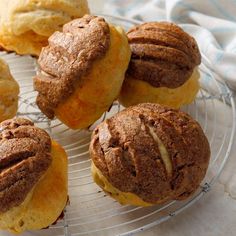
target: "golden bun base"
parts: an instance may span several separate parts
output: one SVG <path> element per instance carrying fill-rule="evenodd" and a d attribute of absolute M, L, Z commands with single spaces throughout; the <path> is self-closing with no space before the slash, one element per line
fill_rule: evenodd
<path fill-rule="evenodd" d="M 100 118 L 103 113 L 109 109 L 113 102 L 118 96 L 122 86 L 126 70 L 128 66 L 131 54 L 127 38 L 125 32 L 119 27 L 110 26 L 111 40 L 110 48 L 109 49 L 104 57 L 94 62 L 93 66 L 89 73 L 80 79 L 73 94 L 58 106 L 55 110 L 55 114 L 64 124 L 73 129 L 77 129 L 86 128 Z"/>
<path fill-rule="evenodd" d="M 67 156 L 63 148 L 59 146 L 56 142 L 52 141 L 52 156 L 53 160 L 51 165 L 45 174 L 30 193 L 28 195 L 24 202 L 20 206 L 13 208 L 4 214 L 0 214 L 0 228 L 2 229 L 11 231 L 13 233 L 21 233 L 27 230 L 38 230 L 47 227 L 55 222 L 61 214 L 66 205 L 67 201 L 68 194 L 67 179 Z"/>
<path fill-rule="evenodd" d="M 14 51 L 20 54 L 24 54 L 39 55 L 42 47 L 47 45 L 48 41 L 48 37 L 56 31 L 60 31 L 63 25 L 73 19 L 81 17 L 89 12 L 87 0 L 79 0 L 75 1 L 71 0 L 37 0 L 39 1 L 31 0 L 1 0 L 0 3 L 0 46 L 1 46 L 8 51 Z"/>
<path fill-rule="evenodd" d="M 91 170 L 93 178 L 96 184 L 102 188 L 106 193 L 120 203 L 120 204 L 125 205 L 141 206 L 144 207 L 151 206 L 154 204 L 143 201 L 140 197 L 132 193 L 124 192 L 121 191 L 116 188 L 111 184 L 109 182 L 103 175 L 100 170 L 96 167 L 94 163 L 92 162 Z"/>
<path fill-rule="evenodd" d="M 188 81 L 187 81 L 181 86 L 177 88 L 173 89 L 168 88 L 164 87 L 156 88 L 144 81 L 134 79 L 130 77 L 125 79 L 119 98 L 119 102 L 124 106 L 127 107 L 141 103 L 145 103 L 148 102 L 153 103 L 157 103 L 168 106 L 173 108 L 178 109 L 183 105 L 192 103 L 196 96 L 198 92 L 200 87 L 199 82 L 200 75 L 197 69 L 195 69 L 192 75 Z"/>
<path fill-rule="evenodd" d="M 0 60 L 0 122 L 7 119 L 13 118 L 16 114 L 18 107 L 18 102 L 19 86 L 10 73 L 10 71 L 8 66 L 1 58 Z"/>
<path fill-rule="evenodd" d="M 0 35 L 1 39 L 0 40 L 0 46 L 7 51 L 12 52 L 10 51 L 14 51 L 18 54 L 21 55 L 25 55 L 29 54 L 30 55 L 39 56 L 40 53 L 42 48 L 43 47 L 47 46 L 48 42 L 48 37 L 38 35 L 32 31 L 28 31 L 30 32 L 25 33 L 14 38 L 10 35 L 1 35 L 1 32 Z"/>

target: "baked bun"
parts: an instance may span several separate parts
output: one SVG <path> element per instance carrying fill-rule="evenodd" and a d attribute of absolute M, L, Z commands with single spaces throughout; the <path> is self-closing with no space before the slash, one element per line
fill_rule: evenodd
<path fill-rule="evenodd" d="M 15 116 L 18 108 L 18 102 L 19 86 L 15 80 L 13 78 L 10 72 L 8 65 L 0 58 L 0 122 L 7 119 L 12 118 Z"/>
<path fill-rule="evenodd" d="M 56 31 L 61 29 L 64 24 L 76 18 L 81 17 L 89 12 L 87 0 L 36 0 L 0 0 L 0 44 L 6 51 L 14 51 L 20 54 L 24 54 L 39 55 L 41 48 L 47 45 L 48 41 L 48 37 Z"/>
<path fill-rule="evenodd" d="M 120 27 L 116 27 L 107 24 L 103 18 L 94 16 L 87 15 L 80 19 L 77 19 L 67 24 L 63 28 L 63 32 L 56 32 L 50 37 L 48 46 L 42 50 L 38 61 L 41 70 L 34 80 L 34 87 L 39 93 L 37 100 L 37 104 L 43 113 L 51 119 L 55 116 L 72 129 L 86 128 L 94 122 L 107 110 L 118 96 L 123 82 L 125 73 L 130 59 L 130 49 L 126 35 Z"/>
<path fill-rule="evenodd" d="M 188 115 L 186 113 L 168 108 L 157 104 L 146 103 L 131 107 L 126 109 L 100 124 L 94 131 L 90 148 L 90 152 L 93 164 L 92 167 L 92 172 L 95 182 L 109 194 L 122 204 L 126 204 L 142 206 L 146 206 L 163 203 L 170 200 L 183 200 L 189 197 L 196 191 L 204 177 L 208 166 L 210 155 L 210 150 L 208 141 L 199 124 Z"/>
<path fill-rule="evenodd" d="M 139 103 L 148 102 L 157 103 L 177 108 L 185 104 L 191 103 L 194 99 L 199 89 L 199 83 L 198 81 L 200 76 L 197 67 L 201 62 L 201 56 L 195 39 L 193 38 L 176 25 L 172 23 L 164 22 L 154 22 L 150 23 L 145 23 L 131 29 L 128 33 L 128 37 L 132 53 L 131 60 L 122 89 L 119 100 L 125 106 L 135 105 Z"/>
<path fill-rule="evenodd" d="M 15 233 L 20 233 L 27 230 L 36 230 L 44 228 L 54 223 L 61 214 L 67 202 L 67 157 L 65 152 L 56 142 L 52 141 L 46 132 L 34 126 L 32 122 L 28 120 L 20 118 L 5 121 L 0 124 L 0 228 Z"/>

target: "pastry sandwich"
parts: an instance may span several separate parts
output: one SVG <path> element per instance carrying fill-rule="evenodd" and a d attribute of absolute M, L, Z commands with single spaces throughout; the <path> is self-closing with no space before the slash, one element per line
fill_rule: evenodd
<path fill-rule="evenodd" d="M 39 92 L 36 103 L 41 110 L 48 118 L 53 119 L 55 116 L 70 128 L 75 129 L 86 128 L 92 124 L 106 111 L 107 111 L 119 94 L 130 59 L 130 50 L 127 38 L 125 33 L 121 28 L 110 25 L 101 17 L 87 15 L 82 18 L 70 22 L 63 27 L 63 32 L 55 32 L 49 39 L 49 45 L 43 49 L 38 60 L 40 68 L 40 71 L 34 80 L 34 84 L 35 90 Z"/>
<path fill-rule="evenodd" d="M 157 103 L 175 108 L 179 108 L 183 105 L 191 103 L 195 99 L 196 95 L 199 90 L 199 81 L 200 75 L 197 67 L 201 62 L 201 56 L 195 39 L 185 32 L 178 26 L 172 23 L 164 22 L 152 22 L 150 23 L 145 23 L 134 27 L 127 33 L 132 53 L 131 60 L 122 89 L 119 99 L 122 104 L 126 107 L 145 102 Z"/>
<path fill-rule="evenodd" d="M 27 230 L 38 230 L 47 227 L 56 221 L 61 214 L 67 203 L 67 157 L 65 151 L 54 141 L 52 141 L 46 132 L 34 126 L 31 121 L 21 118 L 13 118 L 15 119 L 5 121 L 0 124 L 0 229 L 8 230 L 14 233 L 20 233 Z"/>
<path fill-rule="evenodd" d="M 210 152 L 209 144 L 199 124 L 188 115 L 186 113 L 168 108 L 157 104 L 146 103 L 128 108 L 108 119 L 99 125 L 94 131 L 90 147 L 90 153 L 92 160 L 92 174 L 95 182 L 107 193 L 122 204 L 141 206 L 149 206 L 164 203 L 171 200 L 183 200 L 191 196 L 197 190 L 205 175 L 209 164 Z"/>

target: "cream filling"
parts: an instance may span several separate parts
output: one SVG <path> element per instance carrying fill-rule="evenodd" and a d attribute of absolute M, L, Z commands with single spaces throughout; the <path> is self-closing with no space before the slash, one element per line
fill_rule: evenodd
<path fill-rule="evenodd" d="M 168 152 L 165 146 L 158 136 L 157 135 L 152 127 L 148 126 L 150 135 L 152 136 L 153 140 L 157 143 L 161 156 L 161 158 L 165 166 L 168 176 L 171 176 L 172 174 L 173 169 L 171 160 Z"/>

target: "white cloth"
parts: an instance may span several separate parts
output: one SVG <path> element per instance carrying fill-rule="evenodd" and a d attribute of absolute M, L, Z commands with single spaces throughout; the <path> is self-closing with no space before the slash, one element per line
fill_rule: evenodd
<path fill-rule="evenodd" d="M 207 57 L 210 62 L 210 67 L 233 88 L 236 89 L 236 0 L 157 0 L 110 0 L 105 3 L 104 12 L 115 15 L 119 15 L 145 21 L 151 21 L 166 20 L 181 24 L 185 31 L 186 31 L 195 37 L 202 53 Z"/>

